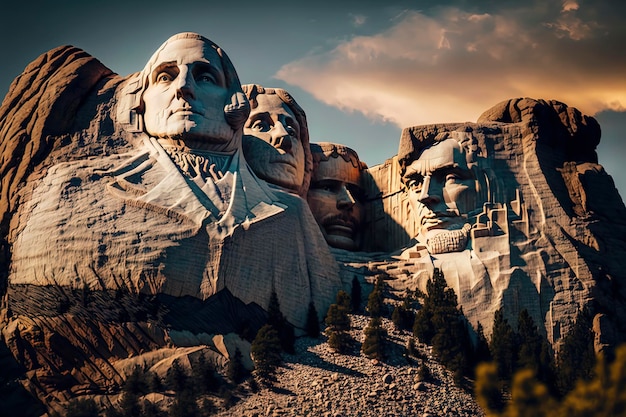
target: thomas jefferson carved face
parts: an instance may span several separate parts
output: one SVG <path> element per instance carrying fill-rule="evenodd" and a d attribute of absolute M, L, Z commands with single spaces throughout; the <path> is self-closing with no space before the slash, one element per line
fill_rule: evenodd
<path fill-rule="evenodd" d="M 300 137 L 300 126 L 294 114 L 277 94 L 259 94 L 255 97 L 258 106 L 252 110 L 244 127 L 244 151 L 248 161 L 255 173 L 264 180 L 296 191 L 302 185 L 305 171 L 305 153 Z"/>
<path fill-rule="evenodd" d="M 418 240 L 426 244 L 431 253 L 450 252 L 464 250 L 467 243 L 469 228 L 467 221 L 467 214 L 476 208 L 476 183 L 472 172 L 467 164 L 465 151 L 457 140 L 450 138 L 435 143 L 423 150 L 419 157 L 408 166 L 404 175 L 404 181 L 407 187 L 409 195 L 409 200 L 419 228 Z"/>
<path fill-rule="evenodd" d="M 360 185 L 361 170 L 359 165 L 358 159 L 354 158 L 347 161 L 340 155 L 330 155 L 327 160 L 321 159 L 314 171 L 307 197 L 307 201 L 316 220 L 320 226 L 327 243 L 331 246 L 348 250 L 358 250 L 358 237 L 362 221 L 362 205 L 361 200 L 363 192 Z"/>
<path fill-rule="evenodd" d="M 184 38 L 171 41 L 160 52 L 148 75 L 148 85 L 143 95 L 144 110 L 143 114 L 146 131 L 155 138 L 182 139 L 188 147 L 203 149 L 211 149 L 212 144 L 225 144 L 233 139 L 234 131 L 225 119 L 224 106 L 229 95 L 220 58 L 213 46 L 201 39 Z"/>

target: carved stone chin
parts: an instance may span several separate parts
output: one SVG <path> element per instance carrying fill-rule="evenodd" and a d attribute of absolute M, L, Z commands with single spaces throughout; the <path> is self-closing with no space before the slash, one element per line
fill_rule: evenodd
<path fill-rule="evenodd" d="M 459 252 L 466 249 L 469 239 L 469 235 L 471 228 L 471 224 L 467 223 L 459 230 L 443 230 L 426 240 L 426 246 L 430 254 L 438 254 L 452 252 Z"/>

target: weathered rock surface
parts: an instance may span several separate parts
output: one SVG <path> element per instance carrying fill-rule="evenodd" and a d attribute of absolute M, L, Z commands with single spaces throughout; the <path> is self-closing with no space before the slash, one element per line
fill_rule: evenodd
<path fill-rule="evenodd" d="M 520 310 L 527 309 L 555 348 L 584 306 L 593 311 L 597 350 L 626 339 L 626 209 L 610 177 L 598 163 L 595 151 L 601 132 L 595 120 L 559 102 L 527 99 L 506 100 L 485 112 L 476 123 L 440 124 L 405 128 L 398 155 L 368 170 L 370 200 L 366 207 L 366 253 L 329 248 L 303 199 L 267 186 L 252 174 L 238 154 L 229 159 L 231 171 L 202 191 L 207 196 L 233 192 L 228 204 L 208 216 L 203 195 L 180 173 L 164 149 L 141 132 L 129 130 L 116 111 L 137 74 L 122 78 L 76 47 L 60 47 L 41 56 L 14 82 L 0 109 L 0 278 L 2 342 L 0 360 L 12 384 L 20 378 L 24 389 L 54 409 L 76 396 L 115 398 L 125 377 L 138 364 L 162 376 L 176 359 L 191 369 L 202 354 L 222 369 L 237 347 L 246 354 L 255 331 L 264 323 L 269 295 L 275 290 L 283 313 L 294 326 L 304 327 L 309 301 L 314 301 L 321 318 L 339 288 L 349 289 L 355 275 L 364 283 L 381 274 L 393 290 L 423 288 L 435 267 L 442 270 L 470 321 L 490 331 L 494 311 L 502 307 L 513 325 Z M 332 355 L 324 344 L 300 338 L 296 352 L 280 370 L 278 390 L 252 393 L 224 415 L 482 415 L 468 394 L 454 388 L 449 376 L 428 357 L 438 383 L 415 380 L 416 364 L 408 364 L 400 352 L 409 335 L 396 332 L 387 325 L 396 352 L 388 363 L 374 364 L 359 356 Z M 467 216 L 472 226 L 468 249 L 452 253 L 433 254 L 413 240 L 418 228 L 400 180 L 400 161 L 414 156 L 413 142 L 435 137 L 462 138 L 476 156 L 476 173 L 482 205 Z M 365 318 L 355 316 L 354 338 L 361 340 Z M 25 396 L 14 396 L 15 408 L 26 403 Z M 226 223 L 208 221 L 211 216 L 229 219 Z M 154 400 L 167 403 L 168 397 L 154 394 Z M 28 412 L 35 416 L 42 411 L 35 405 Z"/>
<path fill-rule="evenodd" d="M 400 288 L 423 288 L 434 267 L 442 269 L 449 285 L 454 288 L 465 313 L 475 325 L 480 322 L 489 333 L 494 311 L 502 307 L 510 322 L 515 323 L 519 310 L 527 309 L 555 347 L 568 330 L 583 307 L 589 307 L 594 314 L 605 314 L 601 332 L 614 337 L 613 344 L 624 340 L 626 280 L 624 261 L 626 254 L 626 209 L 610 177 L 598 163 L 595 149 L 600 139 L 600 128 L 595 120 L 559 102 L 528 99 L 513 99 L 501 103 L 486 111 L 476 123 L 442 124 L 412 127 L 404 130 L 398 156 L 379 166 L 371 167 L 372 188 L 380 197 L 370 212 L 369 225 L 370 241 L 378 243 L 377 250 L 403 250 L 402 255 L 382 268 L 397 278 L 390 282 Z M 468 217 L 472 225 L 471 242 L 466 251 L 433 255 L 408 239 L 417 234 L 417 227 L 400 180 L 398 160 L 415 157 L 412 144 L 436 136 L 457 138 L 466 142 L 468 147 L 476 156 L 475 174 L 479 181 L 479 195 L 486 204 Z M 373 238 L 381 235 L 386 239 L 381 242 Z M 385 235 L 383 229 L 394 232 Z"/>
<path fill-rule="evenodd" d="M 304 199 L 268 186 L 251 173 L 240 152 L 214 158 L 225 161 L 225 169 L 215 181 L 188 177 L 161 145 L 141 131 L 132 130 L 120 109 L 138 76 L 120 77 L 83 51 L 73 47 L 59 47 L 37 58 L 13 84 L 0 109 L 0 237 L 0 289 L 2 293 L 2 339 L 16 360 L 29 374 L 28 389 L 47 404 L 61 403 L 78 390 L 93 393 L 104 392 L 124 380 L 116 365 L 122 359 L 168 348 L 180 348 L 211 344 L 223 362 L 231 353 L 231 343 L 215 335 L 242 334 L 250 340 L 265 320 L 265 309 L 273 291 L 277 294 L 283 314 L 295 326 L 303 329 L 310 300 L 323 314 L 341 287 L 338 268 Z"/>

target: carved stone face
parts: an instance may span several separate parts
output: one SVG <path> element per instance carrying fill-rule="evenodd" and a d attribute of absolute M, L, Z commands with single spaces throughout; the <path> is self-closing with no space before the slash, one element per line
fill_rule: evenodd
<path fill-rule="evenodd" d="M 321 227 L 324 237 L 330 246 L 348 250 L 358 250 L 358 242 L 357 238 L 362 221 L 362 204 L 360 200 L 362 191 L 359 185 L 361 172 L 359 168 L 354 166 L 350 161 L 346 161 L 341 157 L 331 156 L 328 160 L 320 162 L 314 173 L 307 197 L 307 201 L 316 220 Z"/>
<path fill-rule="evenodd" d="M 252 110 L 244 127 L 244 151 L 249 164 L 257 175 L 268 182 L 282 186 L 289 189 L 296 190 L 302 185 L 305 171 L 305 156 L 304 149 L 299 137 L 300 127 L 293 113 L 280 97 L 274 94 L 259 94 L 256 99 L 258 106 Z"/>
<path fill-rule="evenodd" d="M 468 166 L 464 149 L 455 139 L 450 138 L 434 144 L 423 151 L 418 158 L 406 169 L 405 180 L 408 190 L 410 203 L 419 228 L 418 240 L 428 245 L 430 251 L 435 253 L 459 251 L 465 249 L 469 227 L 467 223 L 467 214 L 476 208 L 476 182 L 472 172 Z M 452 233 L 445 235 L 446 231 Z"/>
<path fill-rule="evenodd" d="M 143 117 L 146 131 L 152 136 L 159 138 L 182 139 L 190 148 L 211 149 L 211 145 L 227 143 L 233 139 L 234 132 L 225 120 L 224 106 L 229 95 L 225 83 L 224 73 L 219 55 L 212 46 L 198 39 L 177 39 L 168 44 L 159 54 L 158 59 L 149 75 L 148 86 L 143 94 L 144 110 Z"/>

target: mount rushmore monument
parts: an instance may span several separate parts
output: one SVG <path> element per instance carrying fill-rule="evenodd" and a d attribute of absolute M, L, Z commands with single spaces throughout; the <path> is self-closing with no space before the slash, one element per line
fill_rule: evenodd
<path fill-rule="evenodd" d="M 442 271 L 470 323 L 490 331 L 495 311 L 501 308 L 512 322 L 526 308 L 555 350 L 584 307 L 593 313 L 596 350 L 622 342 L 626 335 L 626 208 L 611 179 L 599 163 L 595 150 L 602 134 L 596 120 L 561 102 L 517 97 L 494 105 L 473 122 L 405 127 L 399 140 L 398 152 L 381 164 L 369 167 L 339 138 L 309 138 L 306 112 L 286 90 L 242 83 L 224 50 L 198 33 L 180 33 L 165 41 L 140 71 L 121 77 L 81 49 L 65 45 L 39 56 L 14 81 L 0 108 L 0 267 L 2 361 L 26 369 L 25 388 L 51 407 L 78 393 L 101 393 L 124 380 L 132 361 L 162 372 L 174 358 L 196 358 L 202 352 L 224 365 L 236 349 L 248 353 L 250 338 L 264 322 L 271 293 L 275 293 L 286 318 L 299 335 L 305 327 L 309 305 L 315 305 L 320 321 L 340 289 L 349 290 L 354 277 L 365 283 L 382 274 L 392 290 L 423 289 L 436 267 Z"/>

